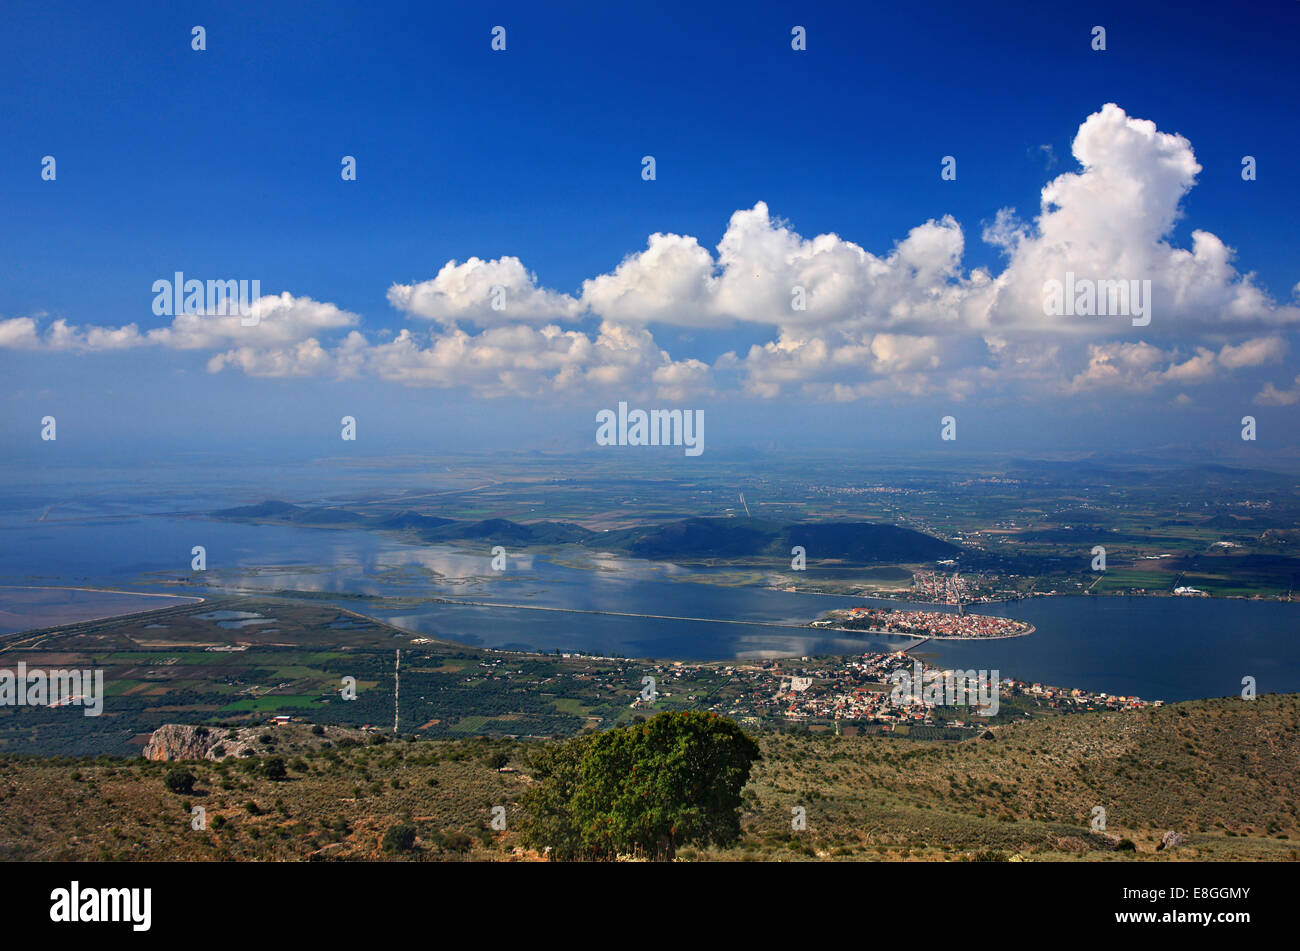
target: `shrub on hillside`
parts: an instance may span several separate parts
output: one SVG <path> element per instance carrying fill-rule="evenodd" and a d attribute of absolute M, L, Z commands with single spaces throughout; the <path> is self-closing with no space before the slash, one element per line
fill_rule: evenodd
<path fill-rule="evenodd" d="M 172 769 L 164 776 L 164 783 L 167 789 L 176 794 L 187 795 L 193 792 L 196 778 L 193 774 L 186 770 L 180 769 Z"/>
<path fill-rule="evenodd" d="M 415 845 L 416 831 L 414 826 L 408 823 L 399 823 L 388 828 L 383 835 L 382 842 L 383 849 L 388 852 L 406 852 L 412 850 Z"/>

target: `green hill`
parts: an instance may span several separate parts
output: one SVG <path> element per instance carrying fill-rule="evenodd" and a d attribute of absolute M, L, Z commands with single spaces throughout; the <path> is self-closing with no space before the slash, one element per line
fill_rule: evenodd
<path fill-rule="evenodd" d="M 622 545 L 637 556 L 655 559 L 714 558 L 751 558 L 760 557 L 789 559 L 793 546 L 804 546 L 809 561 L 835 560 L 861 564 L 933 561 L 957 556 L 961 550 L 955 545 L 909 529 L 866 522 L 820 522 L 781 524 L 752 519 L 720 518 L 692 518 L 651 529 L 639 528 L 601 536 L 601 545 Z"/>
<path fill-rule="evenodd" d="M 962 551 L 957 546 L 914 530 L 869 522 L 832 522 L 780 523 L 754 519 L 695 517 L 662 524 L 596 532 L 574 523 L 543 521 L 524 523 L 498 518 L 469 522 L 435 517 L 409 511 L 383 519 L 370 518 L 344 509 L 303 507 L 280 501 L 268 501 L 255 505 L 213 511 L 213 518 L 266 521 L 311 525 L 337 524 L 413 531 L 425 542 L 483 541 L 524 547 L 576 544 L 658 560 L 789 559 L 793 546 L 804 546 L 809 561 L 837 561 L 858 564 L 929 562 L 954 557 Z"/>

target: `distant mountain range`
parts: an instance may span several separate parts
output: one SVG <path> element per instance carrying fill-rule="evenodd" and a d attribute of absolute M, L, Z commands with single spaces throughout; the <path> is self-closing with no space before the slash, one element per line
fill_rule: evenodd
<path fill-rule="evenodd" d="M 281 501 L 267 501 L 259 504 L 213 511 L 212 517 L 235 520 L 267 521 L 308 526 L 345 526 L 410 532 L 427 542 L 479 541 L 519 546 L 571 544 L 658 560 L 704 559 L 789 558 L 793 547 L 802 545 L 810 561 L 837 560 L 855 564 L 927 562 L 955 557 L 961 550 L 956 545 L 910 529 L 867 522 L 842 522 L 780 523 L 748 518 L 695 517 L 669 523 L 597 532 L 573 523 L 543 521 L 523 524 L 505 519 L 458 521 L 409 511 L 377 519 L 339 508 L 300 506 Z"/>

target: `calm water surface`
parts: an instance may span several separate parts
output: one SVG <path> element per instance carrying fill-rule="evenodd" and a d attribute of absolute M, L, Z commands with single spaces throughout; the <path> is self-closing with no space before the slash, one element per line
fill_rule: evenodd
<path fill-rule="evenodd" d="M 207 590 L 251 589 L 446 597 L 524 605 L 751 622 L 735 624 L 429 604 L 398 610 L 372 610 L 363 602 L 338 602 L 406 629 L 482 646 L 538 650 L 580 650 L 608 654 L 684 659 L 746 658 L 898 649 L 916 644 L 915 639 L 825 634 L 797 628 L 831 607 L 882 602 L 691 582 L 699 573 L 674 565 L 580 553 L 562 565 L 524 553 L 512 556 L 506 574 L 491 572 L 489 545 L 480 552 L 444 546 L 420 546 L 374 532 L 234 524 L 201 518 L 152 515 L 91 516 L 70 504 L 39 520 L 45 509 L 13 504 L 0 511 L 0 585 L 102 585 L 181 594 L 166 580 L 189 577 L 192 546 L 207 548 Z M 1026 620 L 1038 628 L 1030 637 L 986 642 L 927 642 L 918 651 L 944 665 L 991 669 L 1019 679 L 1166 700 L 1239 694 L 1242 676 L 1255 676 L 1260 692 L 1300 691 L 1300 605 L 1236 600 L 1080 597 L 1076 595 L 978 607 L 978 611 Z"/>

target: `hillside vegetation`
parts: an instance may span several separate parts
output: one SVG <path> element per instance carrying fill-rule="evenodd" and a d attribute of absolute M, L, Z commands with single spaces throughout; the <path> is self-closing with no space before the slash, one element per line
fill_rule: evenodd
<path fill-rule="evenodd" d="M 981 738 L 953 745 L 875 736 L 759 734 L 760 757 L 742 794 L 741 838 L 724 849 L 681 849 L 677 860 L 1186 860 L 1296 860 L 1300 774 L 1300 696 L 1271 694 L 1252 701 L 1221 699 L 1172 705 L 1140 712 L 1081 714 L 996 728 Z M 323 735 L 282 734 L 266 728 L 271 740 L 252 756 L 180 763 L 125 759 L 4 757 L 0 768 L 0 859 L 220 860 L 301 859 L 523 860 L 540 858 L 520 837 L 521 799 L 535 783 L 530 764 L 555 743 L 482 738 L 451 741 L 399 740 L 332 727 Z M 192 791 L 169 792 L 167 776 L 180 769 L 195 777 Z M 1089 831 L 1095 806 L 1106 809 L 1106 836 Z M 194 806 L 205 809 L 207 829 L 191 829 Z M 1165 832 L 1178 832 L 1182 844 L 1157 851 Z M 805 809 L 806 830 L 792 829 L 792 809 Z M 493 807 L 504 807 L 505 830 L 492 829 Z"/>

